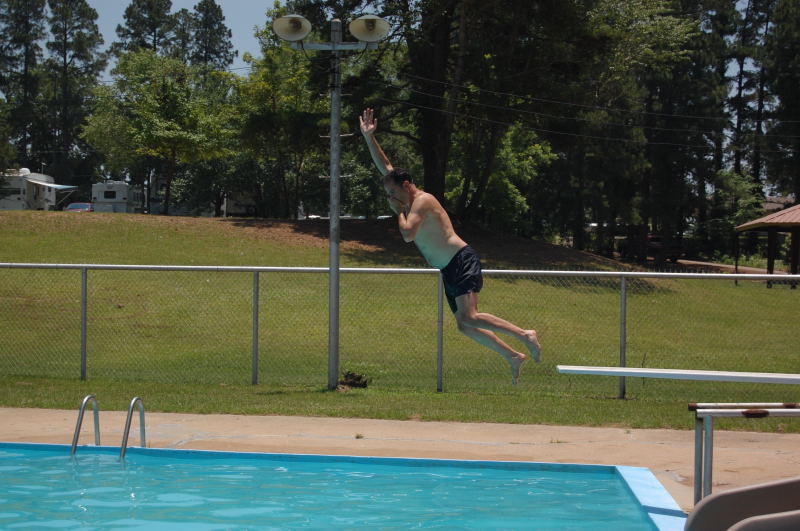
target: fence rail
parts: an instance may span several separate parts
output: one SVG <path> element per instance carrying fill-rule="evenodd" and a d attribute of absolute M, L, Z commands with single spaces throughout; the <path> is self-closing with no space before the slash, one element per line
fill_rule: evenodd
<path fill-rule="evenodd" d="M 0 369 L 5 374 L 40 376 L 69 374 L 79 351 L 80 378 L 95 377 L 170 379 L 174 371 L 189 371 L 198 381 L 240 379 L 245 365 L 252 385 L 265 379 L 280 385 L 300 385 L 325 374 L 325 345 L 319 341 L 327 325 L 327 267 L 264 267 L 165 265 L 0 263 L 0 317 L 7 330 L 0 335 Z M 484 270 L 487 285 L 480 306 L 522 326 L 537 328 L 543 337 L 545 358 L 578 365 L 627 365 L 633 355 L 633 365 L 800 373 L 794 328 L 798 312 L 797 290 L 779 288 L 796 286 L 800 275 L 732 274 L 525 270 Z M 445 325 L 443 296 L 438 269 L 342 268 L 342 354 L 351 369 L 360 370 L 385 384 L 429 388 L 433 379 L 437 388 L 474 385 L 475 375 L 491 374 L 491 381 L 508 378 L 502 359 L 455 333 L 454 327 Z M 620 377 L 617 397 L 628 396 L 625 377 Z M 752 359 L 750 345 L 759 345 L 759 359 Z M 543 380 L 527 376 L 533 388 Z M 243 363 L 242 353 L 249 351 L 249 363 Z M 75 304 L 76 284 L 79 288 L 79 304 Z M 776 287 L 764 290 L 764 280 Z M 635 391 L 644 391 L 644 381 Z"/>

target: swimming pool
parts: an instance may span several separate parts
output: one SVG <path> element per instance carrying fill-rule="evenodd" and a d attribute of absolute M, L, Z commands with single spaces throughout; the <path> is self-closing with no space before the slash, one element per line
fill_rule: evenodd
<path fill-rule="evenodd" d="M 682 530 L 685 516 L 647 468 L 534 463 L 242 453 L 130 448 L 123 463 L 118 461 L 119 448 L 82 446 L 71 459 L 68 445 L 0 443 L 0 528 L 28 527 L 156 529 L 286 529 L 305 528 L 348 529 L 359 528 L 402 529 L 505 529 Z"/>

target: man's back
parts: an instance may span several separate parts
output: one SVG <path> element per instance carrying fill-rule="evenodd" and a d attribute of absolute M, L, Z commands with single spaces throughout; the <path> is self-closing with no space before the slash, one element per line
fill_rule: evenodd
<path fill-rule="evenodd" d="M 467 245 L 455 232 L 451 221 L 447 213 L 437 199 L 432 195 L 417 189 L 411 207 L 415 211 L 422 217 L 422 222 L 413 241 L 429 264 L 439 269 L 444 268 L 458 251 Z"/>

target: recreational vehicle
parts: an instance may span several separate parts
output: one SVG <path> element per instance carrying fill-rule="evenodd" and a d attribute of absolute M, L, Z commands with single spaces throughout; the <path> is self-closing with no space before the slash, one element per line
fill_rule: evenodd
<path fill-rule="evenodd" d="M 135 207 L 139 198 L 140 192 L 135 192 L 133 187 L 123 181 L 112 181 L 92 184 L 92 200 L 96 212 L 105 212 L 130 213 L 135 211 Z"/>
<path fill-rule="evenodd" d="M 0 199 L 0 210 L 57 210 L 78 187 L 72 186 L 55 184 L 53 177 L 43 174 L 30 172 L 27 168 L 6 170 L 3 174 L 4 185 Z"/>

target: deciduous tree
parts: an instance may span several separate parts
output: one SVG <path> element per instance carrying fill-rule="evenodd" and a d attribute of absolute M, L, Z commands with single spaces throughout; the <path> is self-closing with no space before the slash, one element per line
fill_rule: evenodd
<path fill-rule="evenodd" d="M 85 132 L 85 137 L 104 153 L 117 154 L 133 162 L 148 157 L 161 161 L 165 190 L 162 213 L 168 214 L 171 202 L 171 187 L 180 163 L 188 164 L 221 156 L 225 154 L 225 141 L 230 133 L 227 127 L 227 109 L 209 101 L 199 87 L 197 71 L 176 60 L 158 56 L 149 49 L 121 55 L 113 74 L 115 79 L 113 87 L 100 87 L 95 94 L 99 101 L 97 111 L 90 119 Z"/>

